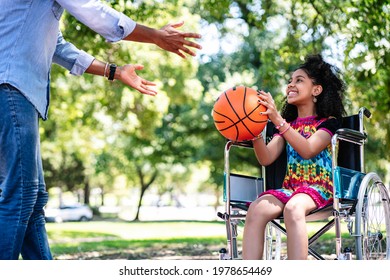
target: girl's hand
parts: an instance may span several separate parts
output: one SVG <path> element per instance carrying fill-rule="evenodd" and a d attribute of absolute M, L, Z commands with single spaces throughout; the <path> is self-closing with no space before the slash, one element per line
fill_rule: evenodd
<path fill-rule="evenodd" d="M 262 105 L 263 105 L 268 109 L 264 112 L 261 114 L 268 115 L 269 119 L 275 124 L 282 119 L 279 113 L 276 108 L 274 100 L 272 96 L 269 92 L 267 93 L 262 90 L 258 90 L 258 95 L 259 99 L 258 102 Z"/>

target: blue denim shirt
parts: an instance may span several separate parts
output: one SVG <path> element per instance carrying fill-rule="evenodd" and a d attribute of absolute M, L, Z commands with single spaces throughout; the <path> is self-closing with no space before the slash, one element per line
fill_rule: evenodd
<path fill-rule="evenodd" d="M 48 108 L 49 104 L 50 72 L 52 61 L 68 69 L 72 75 L 82 75 L 90 65 L 94 58 L 65 40 L 59 29 L 59 21 L 64 9 L 74 16 L 81 22 L 103 36 L 110 42 L 115 42 L 123 39 L 134 30 L 136 23 L 128 17 L 97 0 L 0 0 L 0 84 L 7 83 L 17 88 L 36 108 L 42 118 L 47 119 Z"/>

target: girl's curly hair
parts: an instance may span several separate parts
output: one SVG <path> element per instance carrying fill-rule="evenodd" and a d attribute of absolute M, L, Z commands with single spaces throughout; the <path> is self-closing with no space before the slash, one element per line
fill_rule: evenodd
<path fill-rule="evenodd" d="M 304 63 L 299 66 L 296 70 L 300 69 L 304 70 L 315 85 L 321 85 L 323 89 L 322 93 L 316 97 L 317 101 L 315 104 L 316 113 L 319 118 L 327 118 L 331 116 L 336 117 L 341 123 L 342 116 L 345 115 L 345 111 L 342 100 L 346 89 L 345 83 L 341 78 L 340 70 L 324 61 L 321 55 L 317 54 L 318 55 L 312 55 L 307 57 Z M 281 116 L 290 122 L 298 117 L 297 107 L 287 103 L 287 98 L 286 96 L 284 105 L 281 111 Z"/>

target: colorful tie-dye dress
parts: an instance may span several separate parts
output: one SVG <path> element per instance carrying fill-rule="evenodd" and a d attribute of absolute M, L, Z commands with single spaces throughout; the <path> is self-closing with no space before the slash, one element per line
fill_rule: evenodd
<path fill-rule="evenodd" d="M 312 159 L 303 159 L 292 147 L 288 142 L 287 145 L 287 171 L 281 189 L 268 190 L 260 195 L 271 194 L 285 204 L 294 195 L 300 193 L 304 193 L 310 196 L 314 201 L 319 209 L 333 202 L 333 197 L 332 165 L 331 144 Z M 307 139 L 318 130 L 322 129 L 326 131 L 332 136 L 339 127 L 339 122 L 334 118 L 326 118 L 318 119 L 314 116 L 298 118 L 290 123 L 291 127 L 297 131 Z M 275 137 L 280 135 L 275 133 Z"/>

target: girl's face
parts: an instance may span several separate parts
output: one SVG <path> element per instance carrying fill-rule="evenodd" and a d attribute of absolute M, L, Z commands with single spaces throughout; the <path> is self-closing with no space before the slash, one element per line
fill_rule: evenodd
<path fill-rule="evenodd" d="M 312 80 L 303 69 L 297 69 L 292 75 L 291 79 L 290 79 L 286 89 L 287 101 L 289 104 L 296 105 L 305 105 L 313 102 L 314 96 L 317 96 L 322 91 L 322 87 L 319 85 L 314 85 Z"/>

